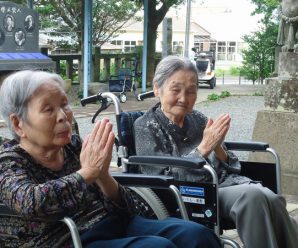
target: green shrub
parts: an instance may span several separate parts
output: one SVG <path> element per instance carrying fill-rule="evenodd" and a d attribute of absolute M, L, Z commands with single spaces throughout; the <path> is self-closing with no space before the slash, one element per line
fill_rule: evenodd
<path fill-rule="evenodd" d="M 229 69 L 229 75 L 236 76 L 238 76 L 240 72 L 240 68 L 239 67 L 231 66 Z"/>
<path fill-rule="evenodd" d="M 229 91 L 222 91 L 220 95 L 219 95 L 215 93 L 209 94 L 207 97 L 208 100 L 212 101 L 216 101 L 222 98 L 228 97 L 232 95 L 231 94 Z"/>
<path fill-rule="evenodd" d="M 222 77 L 223 74 L 226 74 L 225 70 L 218 68 L 220 69 L 216 69 L 215 72 L 215 76 L 218 77 Z"/>
<path fill-rule="evenodd" d="M 231 93 L 228 91 L 222 91 L 220 95 L 221 98 L 223 98 L 231 96 Z"/>
<path fill-rule="evenodd" d="M 263 92 L 256 92 L 252 94 L 254 95 L 252 96 L 264 96 Z"/>
<path fill-rule="evenodd" d="M 210 94 L 207 96 L 207 98 L 208 100 L 215 101 L 219 100 L 220 96 L 214 93 Z"/>

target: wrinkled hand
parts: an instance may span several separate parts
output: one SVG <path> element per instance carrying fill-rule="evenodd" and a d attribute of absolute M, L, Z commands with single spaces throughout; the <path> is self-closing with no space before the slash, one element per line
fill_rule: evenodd
<path fill-rule="evenodd" d="M 198 149 L 203 156 L 206 157 L 214 150 L 216 150 L 220 148 L 222 144 L 229 129 L 230 125 L 231 117 L 227 114 L 221 114 L 216 120 L 208 119 L 208 121 L 203 133 L 203 137 L 202 141 L 198 147 Z"/>
<path fill-rule="evenodd" d="M 105 118 L 98 122 L 97 122 L 92 132 L 86 138 L 83 143 L 81 152 L 80 156 L 81 168 L 79 172 L 83 177 L 87 183 L 91 183 L 96 180 L 100 180 L 104 179 L 109 176 L 109 168 L 112 156 L 113 144 L 114 144 L 115 136 L 112 130 L 112 125 L 107 118 Z"/>

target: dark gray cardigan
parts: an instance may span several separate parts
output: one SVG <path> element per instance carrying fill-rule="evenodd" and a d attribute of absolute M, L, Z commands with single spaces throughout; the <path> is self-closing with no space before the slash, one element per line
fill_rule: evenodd
<path fill-rule="evenodd" d="M 183 127 L 181 128 L 169 120 L 163 113 L 160 108 L 160 104 L 158 104 L 149 110 L 141 117 L 136 120 L 134 124 L 135 140 L 136 151 L 137 155 L 159 155 L 183 157 L 198 157 L 203 158 L 197 149 L 198 146 L 202 140 L 203 135 L 203 131 L 207 122 L 207 117 L 200 112 L 194 110 L 189 114 L 185 118 Z M 221 187 L 245 183 L 251 181 L 250 179 L 239 175 L 241 167 L 237 157 L 231 152 L 227 150 L 228 158 L 228 164 L 217 159 L 213 151 L 208 158 L 208 162 L 213 166 L 217 173 L 219 178 L 219 182 Z M 196 181 L 209 181 L 211 177 L 205 170 L 194 169 L 186 170 L 187 169 L 171 168 L 165 167 L 161 168 L 150 166 L 142 166 L 141 169 L 142 173 L 147 174 L 152 174 L 156 175 L 161 174 L 174 176 L 177 180 Z"/>

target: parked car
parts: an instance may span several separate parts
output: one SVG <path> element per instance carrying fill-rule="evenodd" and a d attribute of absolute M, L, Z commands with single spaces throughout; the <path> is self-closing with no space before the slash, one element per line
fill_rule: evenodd
<path fill-rule="evenodd" d="M 211 87 L 209 88 L 212 89 L 216 86 L 216 79 L 214 70 L 215 66 L 214 54 L 213 51 L 210 51 L 206 52 L 199 52 L 196 57 L 196 65 L 198 72 L 198 84 L 207 84 Z"/>

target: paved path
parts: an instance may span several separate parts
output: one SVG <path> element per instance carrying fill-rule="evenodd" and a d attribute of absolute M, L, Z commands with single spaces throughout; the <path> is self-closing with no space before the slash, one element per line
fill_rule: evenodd
<path fill-rule="evenodd" d="M 212 94 L 216 94 L 220 95 L 222 91 L 227 91 L 234 95 L 252 95 L 256 93 L 264 93 L 264 85 L 218 85 L 212 90 L 207 86 L 200 86 L 198 93 L 197 103 L 202 102 L 207 100 L 208 95 Z M 127 102 L 121 103 L 121 107 L 123 111 L 141 111 L 146 110 L 155 103 L 159 100 L 156 98 L 150 98 L 143 101 L 137 101 L 132 94 L 129 93 Z M 74 116 L 78 118 L 89 116 L 93 116 L 97 109 L 98 109 L 98 105 L 92 104 L 84 107 L 78 106 L 73 106 Z M 110 108 L 102 112 L 109 114 L 113 112 L 113 108 Z"/>

